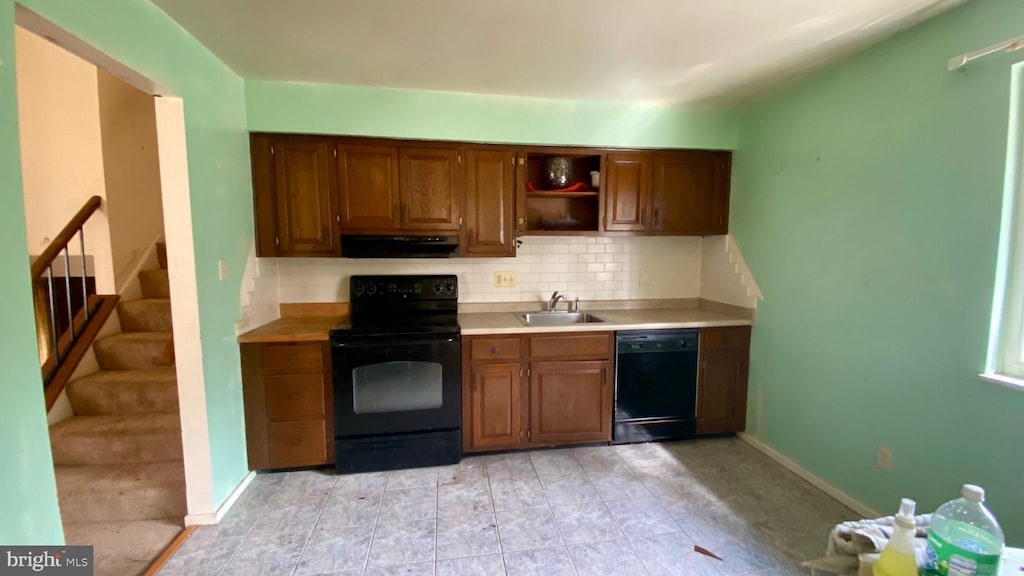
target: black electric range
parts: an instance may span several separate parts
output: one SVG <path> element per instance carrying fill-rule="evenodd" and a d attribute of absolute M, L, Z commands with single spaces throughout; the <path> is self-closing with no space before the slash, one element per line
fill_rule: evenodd
<path fill-rule="evenodd" d="M 357 472 L 452 464 L 461 460 L 461 340 L 457 317 L 458 285 L 455 275 L 404 275 L 400 276 L 353 276 L 350 281 L 351 316 L 349 321 L 330 330 L 333 372 L 336 466 L 339 472 Z"/>

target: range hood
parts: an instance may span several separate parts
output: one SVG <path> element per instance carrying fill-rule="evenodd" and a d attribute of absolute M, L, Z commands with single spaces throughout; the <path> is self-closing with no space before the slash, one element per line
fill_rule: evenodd
<path fill-rule="evenodd" d="M 341 248 L 342 256 L 348 258 L 447 258 L 454 257 L 458 248 L 458 236 L 395 236 L 341 235 Z"/>

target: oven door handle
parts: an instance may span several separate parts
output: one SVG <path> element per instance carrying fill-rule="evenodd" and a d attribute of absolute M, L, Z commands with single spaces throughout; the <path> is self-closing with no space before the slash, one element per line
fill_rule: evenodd
<path fill-rule="evenodd" d="M 331 341 L 332 348 L 355 348 L 378 347 L 383 345 L 392 346 L 410 346 L 427 345 L 439 343 L 455 343 L 456 337 L 448 337 L 417 339 L 395 340 L 374 339 L 369 341 L 357 342 L 345 342 Z"/>

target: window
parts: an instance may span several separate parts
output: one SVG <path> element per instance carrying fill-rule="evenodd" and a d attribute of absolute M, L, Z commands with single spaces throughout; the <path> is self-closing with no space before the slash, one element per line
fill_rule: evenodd
<path fill-rule="evenodd" d="M 989 345 L 985 373 L 981 374 L 982 379 L 1014 388 L 1024 389 L 1024 63 L 1018 63 L 1012 68 L 1011 102 L 1006 170 L 1000 231 Z"/>

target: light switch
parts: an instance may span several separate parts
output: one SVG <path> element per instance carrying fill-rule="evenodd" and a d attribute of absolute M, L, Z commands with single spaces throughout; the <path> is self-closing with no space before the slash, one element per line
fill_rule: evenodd
<path fill-rule="evenodd" d="M 218 262 L 218 270 L 219 280 L 222 281 L 226 280 L 228 275 L 227 266 L 227 261 L 221 258 Z"/>
<path fill-rule="evenodd" d="M 511 271 L 499 271 L 495 272 L 494 283 L 495 287 L 511 287 L 515 286 L 515 272 Z"/>

